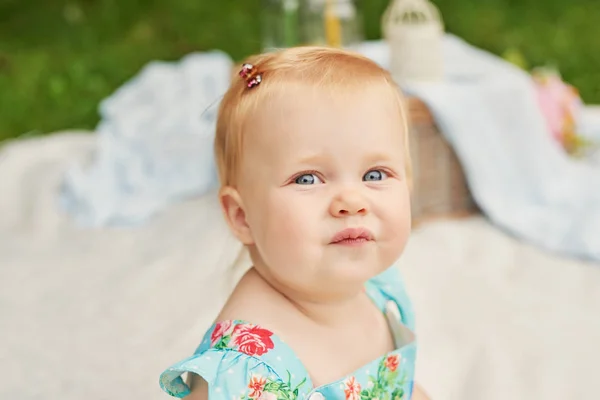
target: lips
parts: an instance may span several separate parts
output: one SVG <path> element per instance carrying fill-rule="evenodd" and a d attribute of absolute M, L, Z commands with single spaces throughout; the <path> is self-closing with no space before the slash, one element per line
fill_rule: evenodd
<path fill-rule="evenodd" d="M 337 233 L 331 240 L 330 244 L 355 245 L 357 245 L 368 242 L 373 240 L 373 235 L 368 229 L 360 227 L 354 228 L 347 228 Z"/>

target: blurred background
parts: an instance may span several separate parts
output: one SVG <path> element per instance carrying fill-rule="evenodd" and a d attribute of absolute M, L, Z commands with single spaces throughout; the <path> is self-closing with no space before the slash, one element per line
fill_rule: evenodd
<path fill-rule="evenodd" d="M 598 400 L 600 389 L 596 366 L 600 353 L 600 55 L 600 2 L 596 0 L 89 0 L 0 0 L 0 341 L 0 399 L 167 399 L 157 381 L 162 371 L 193 352 L 242 273 L 250 266 L 247 255 L 229 232 L 220 214 L 212 150 L 217 106 L 229 84 L 234 66 L 253 53 L 301 44 L 347 47 L 365 55 L 390 71 L 407 97 L 413 170 L 412 210 L 414 229 L 406 251 L 394 267 L 400 268 L 416 310 L 419 347 L 417 379 L 434 400 Z"/>
<path fill-rule="evenodd" d="M 262 50 L 261 12 L 266 2 L 260 0 L 236 1 L 232 0 L 212 1 L 175 0 L 169 1 L 113 0 L 59 1 L 1 0 L 0 8 L 0 139 L 12 138 L 24 134 L 41 134 L 67 128 L 93 128 L 98 121 L 98 103 L 135 74 L 150 60 L 177 60 L 189 52 L 221 49 L 237 60 Z M 435 4 L 440 8 L 447 30 L 486 50 L 518 60 L 528 67 L 556 65 L 566 80 L 579 89 L 584 100 L 589 103 L 600 103 L 600 25 L 600 8 L 596 0 L 488 0 L 478 2 L 476 6 L 469 0 L 438 0 Z M 357 1 L 364 23 L 364 34 L 367 39 L 381 38 L 380 18 L 388 5 L 388 0 Z"/>

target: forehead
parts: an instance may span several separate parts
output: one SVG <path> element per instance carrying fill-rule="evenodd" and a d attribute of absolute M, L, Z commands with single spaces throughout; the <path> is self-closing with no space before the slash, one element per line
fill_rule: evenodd
<path fill-rule="evenodd" d="M 332 151 L 350 145 L 357 149 L 367 149 L 391 152 L 402 152 L 403 148 L 404 123 L 401 115 L 398 95 L 388 84 L 374 84 L 356 88 L 342 89 L 327 87 L 317 87 L 298 84 L 289 89 L 275 92 L 254 114 L 249 122 L 247 140 L 245 140 L 244 153 L 257 151 L 271 153 L 274 149 L 292 151 Z"/>

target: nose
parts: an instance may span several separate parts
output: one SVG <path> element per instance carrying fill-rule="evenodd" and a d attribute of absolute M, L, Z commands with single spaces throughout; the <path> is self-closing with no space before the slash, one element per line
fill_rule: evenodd
<path fill-rule="evenodd" d="M 367 203 L 363 196 L 356 192 L 344 192 L 335 197 L 332 201 L 330 207 L 330 214 L 335 217 L 343 217 L 355 215 L 367 215 Z"/>

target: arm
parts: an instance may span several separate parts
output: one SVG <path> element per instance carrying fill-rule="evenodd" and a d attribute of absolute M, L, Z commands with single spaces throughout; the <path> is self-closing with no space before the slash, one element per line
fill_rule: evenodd
<path fill-rule="evenodd" d="M 411 400 L 430 400 L 429 396 L 428 396 L 420 386 L 419 384 L 415 383 L 415 384 Z"/>
<path fill-rule="evenodd" d="M 196 374 L 192 373 L 188 373 L 186 381 L 187 385 L 191 388 L 191 393 L 185 397 L 185 400 L 208 400 L 208 387 L 206 381 Z"/>

